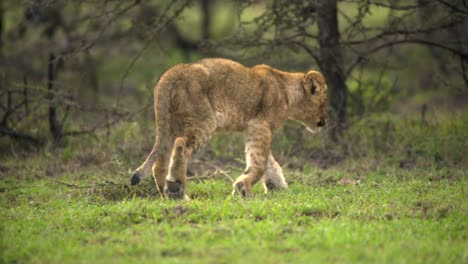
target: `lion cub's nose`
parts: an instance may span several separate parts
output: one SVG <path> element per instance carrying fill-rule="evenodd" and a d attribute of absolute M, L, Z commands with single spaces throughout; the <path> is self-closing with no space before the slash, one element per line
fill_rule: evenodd
<path fill-rule="evenodd" d="M 324 127 L 325 126 L 327 122 L 326 123 L 326 119 L 320 119 L 320 120 L 317 124 L 318 127 Z"/>

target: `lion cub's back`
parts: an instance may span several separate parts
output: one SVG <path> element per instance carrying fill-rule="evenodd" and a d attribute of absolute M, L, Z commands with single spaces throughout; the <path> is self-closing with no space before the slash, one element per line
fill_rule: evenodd
<path fill-rule="evenodd" d="M 199 64 L 206 68 L 210 74 L 209 83 L 210 88 L 208 92 L 211 102 L 215 112 L 219 127 L 223 127 L 229 130 L 242 130 L 246 122 L 255 114 L 255 110 L 261 99 L 263 90 L 260 87 L 261 78 L 249 68 L 237 62 L 225 59 L 205 59 L 198 62 Z"/>
<path fill-rule="evenodd" d="M 164 78 L 172 89 L 172 99 L 174 104 L 186 109 L 188 101 L 199 102 L 201 97 L 207 98 L 217 121 L 217 127 L 229 130 L 242 130 L 248 120 L 252 118 L 262 97 L 262 89 L 260 89 L 261 77 L 249 68 L 237 62 L 226 59 L 203 59 L 199 61 L 187 64 L 180 64 L 173 67 L 164 74 Z"/>

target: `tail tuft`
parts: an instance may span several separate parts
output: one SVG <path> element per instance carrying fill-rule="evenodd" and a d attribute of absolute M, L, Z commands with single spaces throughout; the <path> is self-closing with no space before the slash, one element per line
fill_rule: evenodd
<path fill-rule="evenodd" d="M 131 184 L 132 186 L 135 185 L 139 184 L 141 180 L 141 177 L 139 172 L 136 172 L 132 175 L 131 180 Z"/>

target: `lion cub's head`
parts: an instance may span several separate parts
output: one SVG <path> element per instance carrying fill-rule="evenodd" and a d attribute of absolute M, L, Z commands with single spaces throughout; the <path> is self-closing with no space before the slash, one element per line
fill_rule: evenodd
<path fill-rule="evenodd" d="M 310 71 L 304 75 L 302 82 L 302 98 L 300 99 L 294 112 L 292 118 L 302 123 L 313 133 L 317 132 L 326 125 L 328 120 L 327 103 L 327 87 L 325 79 L 323 75 L 316 71 Z"/>

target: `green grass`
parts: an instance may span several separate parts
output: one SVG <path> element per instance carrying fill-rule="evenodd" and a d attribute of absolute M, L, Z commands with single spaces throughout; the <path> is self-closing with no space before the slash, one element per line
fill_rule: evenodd
<path fill-rule="evenodd" d="M 243 164 L 236 160 L 242 156 L 242 137 L 219 134 L 213 138 L 199 163 L 207 163 L 195 170 L 196 176 L 189 181 L 189 202 L 164 200 L 159 197 L 153 183 L 150 179 L 135 187 L 128 186 L 131 169 L 137 167 L 151 146 L 150 129 L 144 122 L 129 122 L 116 127 L 106 140 L 92 137 L 71 138 L 62 149 L 43 148 L 35 152 L 23 152 L 14 144 L 6 144 L 0 159 L 0 263 L 115 263 L 141 262 L 154 263 L 357 263 L 468 263 L 468 188 L 466 144 L 468 130 L 465 111 L 455 114 L 451 113 L 432 115 L 430 120 L 422 121 L 416 116 L 399 117 L 388 113 L 363 117 L 346 132 L 344 144 L 331 145 L 324 135 L 309 137 L 298 132 L 296 125 L 289 124 L 276 135 L 272 150 L 282 165 L 290 187 L 287 191 L 264 194 L 261 184 L 254 185 L 255 198 L 245 199 L 231 196 L 231 181 L 240 174 Z M 227 173 L 214 172 L 211 165 L 220 166 Z"/>
<path fill-rule="evenodd" d="M 468 257 L 467 246 L 467 179 L 463 170 L 452 170 L 448 178 L 447 171 L 434 169 L 418 170 L 419 175 L 399 168 L 387 167 L 350 177 L 342 170 L 315 170 L 305 173 L 286 173 L 291 186 L 287 191 L 265 194 L 260 184 L 255 187 L 255 198 L 247 199 L 232 197 L 230 183 L 223 176 L 200 180 L 190 180 L 189 194 L 193 199 L 189 202 L 170 201 L 142 194 L 154 194 L 152 184 L 148 182 L 131 189 L 115 185 L 81 189 L 66 186 L 49 179 L 18 180 L 7 177 L 1 181 L 1 241 L 2 263 L 118 262 L 123 263 L 134 261 L 153 263 L 163 261 L 170 263 L 243 263 L 247 260 L 252 263 L 264 262 L 285 263 L 357 262 L 388 263 L 466 263 Z M 57 179 L 87 185 L 103 175 L 91 175 L 91 171 L 80 175 L 65 174 Z M 122 174 L 114 180 L 125 183 L 128 179 Z M 352 180 L 361 179 L 358 185 Z"/>

